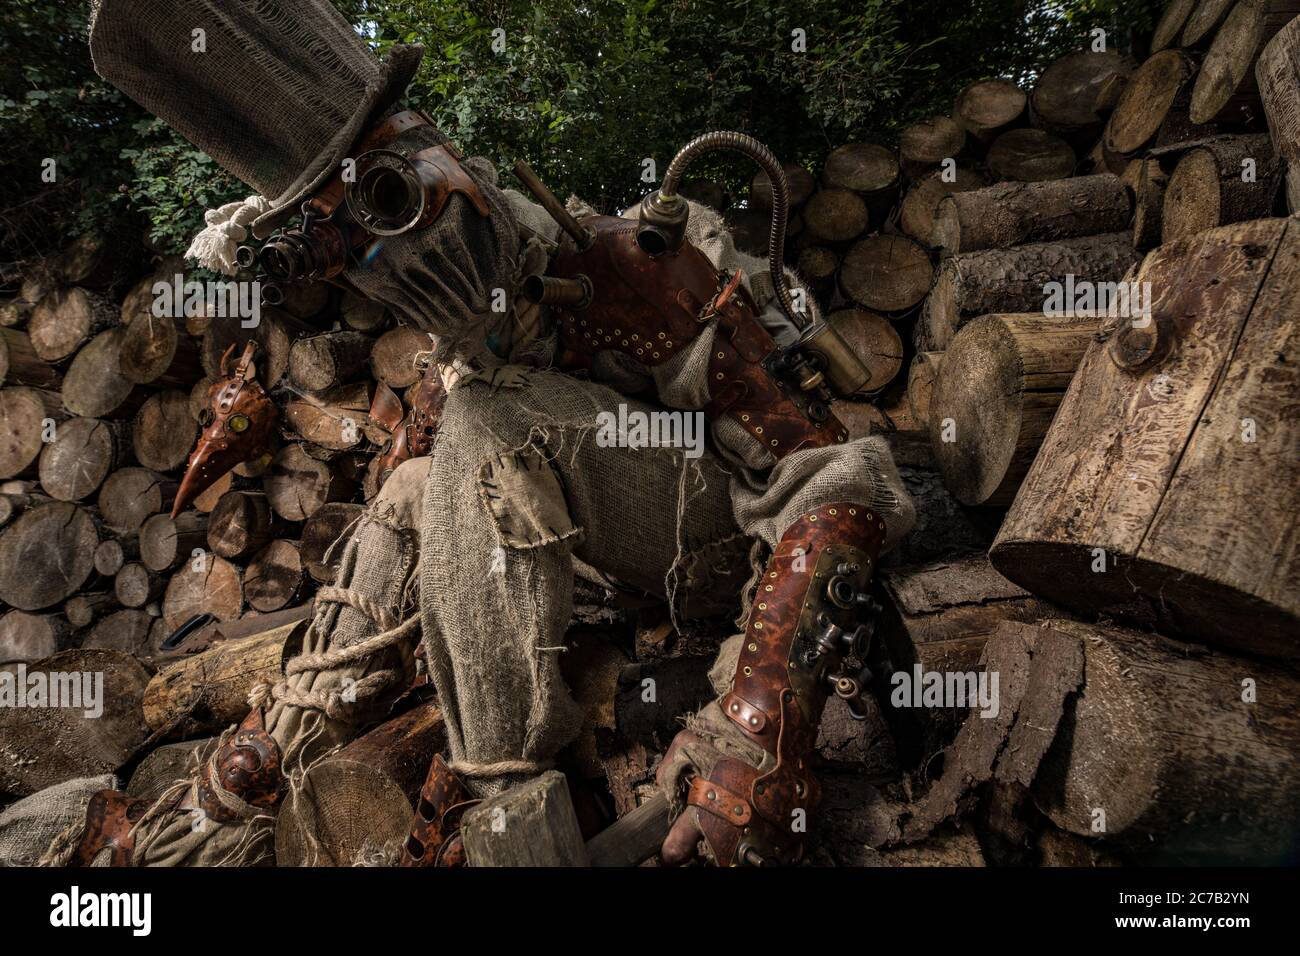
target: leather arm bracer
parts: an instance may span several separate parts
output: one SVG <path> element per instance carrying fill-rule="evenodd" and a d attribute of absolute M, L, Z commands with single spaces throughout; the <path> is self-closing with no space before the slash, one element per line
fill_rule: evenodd
<path fill-rule="evenodd" d="M 700 809 L 699 824 L 715 860 L 721 863 L 791 862 L 799 857 L 806 825 L 821 797 L 811 764 L 818 727 L 827 698 L 833 693 L 857 702 L 867 676 L 864 669 L 855 674 L 843 670 L 849 657 L 864 661 L 867 630 L 859 624 L 861 612 L 870 605 L 864 593 L 885 537 L 885 521 L 865 506 L 843 501 L 802 514 L 786 531 L 767 564 L 750 609 L 731 690 L 719 702 L 724 715 L 749 740 L 771 756 L 763 771 L 729 755 L 719 759 L 707 776 L 693 779 L 686 803 Z"/>

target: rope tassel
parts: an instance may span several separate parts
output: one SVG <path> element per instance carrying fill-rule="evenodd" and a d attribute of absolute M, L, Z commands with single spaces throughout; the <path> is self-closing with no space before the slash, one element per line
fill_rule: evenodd
<path fill-rule="evenodd" d="M 248 226 L 259 216 L 271 209 L 271 202 L 259 195 L 253 195 L 240 202 L 233 202 L 205 212 L 206 227 L 195 235 L 185 254 L 185 258 L 197 261 L 200 266 L 225 275 L 234 275 L 236 271 L 235 259 L 239 244 L 248 237 Z"/>

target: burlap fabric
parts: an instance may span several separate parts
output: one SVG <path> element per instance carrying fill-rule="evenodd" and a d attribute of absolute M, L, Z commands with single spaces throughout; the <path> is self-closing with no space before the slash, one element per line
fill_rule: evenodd
<path fill-rule="evenodd" d="M 51 843 L 70 827 L 78 824 L 83 820 L 90 797 L 100 790 L 114 788 L 114 778 L 110 775 L 72 779 L 46 788 L 13 804 L 0 813 L 0 867 L 34 866 L 41 860 Z"/>

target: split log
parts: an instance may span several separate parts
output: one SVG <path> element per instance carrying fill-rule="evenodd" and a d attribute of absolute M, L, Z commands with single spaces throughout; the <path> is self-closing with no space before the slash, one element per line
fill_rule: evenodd
<path fill-rule="evenodd" d="M 1179 44 L 1187 19 L 1199 0 L 1170 0 L 1157 23 L 1150 45 L 1150 52 L 1154 53 Z"/>
<path fill-rule="evenodd" d="M 950 195 L 939 202 L 936 212 L 932 243 L 948 254 L 1115 232 L 1125 229 L 1129 222 L 1132 203 L 1128 192 L 1120 178 L 1109 174 L 1090 176 L 1036 183 L 1002 183 L 987 188 Z"/>
<path fill-rule="evenodd" d="M 1208 44 L 1233 7 L 1235 0 L 1198 0 L 1195 6 L 1189 13 L 1181 35 L 1181 46 L 1190 47 Z"/>
<path fill-rule="evenodd" d="M 21 475 L 34 475 L 37 471 L 34 467 L 45 446 L 45 438 L 52 433 L 57 434 L 57 426 L 68 418 L 57 393 L 41 389 L 15 387 L 0 389 L 0 478 L 9 478 Z"/>
<path fill-rule="evenodd" d="M 228 559 L 246 558 L 268 543 L 277 530 L 266 494 L 235 490 L 225 494 L 211 513 L 207 525 L 207 545 L 215 554 Z"/>
<path fill-rule="evenodd" d="M 188 389 L 204 374 L 199 352 L 199 343 L 185 331 L 177 326 L 176 320 L 168 316 L 156 317 L 150 313 L 125 328 L 120 344 L 121 372 L 124 378 L 136 384 L 150 384 L 164 388 Z"/>
<path fill-rule="evenodd" d="M 118 538 L 109 538 L 101 542 L 94 552 L 94 566 L 97 573 L 105 579 L 114 577 L 126 563 L 139 558 L 139 539 L 134 536 Z"/>
<path fill-rule="evenodd" d="M 1031 121 L 1035 127 L 1062 138 L 1075 148 L 1084 148 L 1101 133 L 1105 117 L 1113 106 L 1123 85 L 1136 66 L 1132 58 L 1111 49 L 1104 52 L 1076 51 L 1057 59 L 1040 74 L 1030 95 L 1029 104 Z"/>
<path fill-rule="evenodd" d="M 300 554 L 304 566 L 313 579 L 324 584 L 333 584 L 341 555 L 342 545 L 331 554 L 330 550 L 338 539 L 361 517 L 365 510 L 363 505 L 341 502 L 326 503 L 309 516 L 303 526 Z"/>
<path fill-rule="evenodd" d="M 842 263 L 839 278 L 840 289 L 848 299 L 870 310 L 886 313 L 903 313 L 922 301 L 930 287 L 933 271 L 929 255 L 923 247 L 900 235 L 876 235 L 864 238 L 851 247 Z"/>
<path fill-rule="evenodd" d="M 209 516 L 193 511 L 186 510 L 173 519 L 166 513 L 153 515 L 143 523 L 139 536 L 139 549 L 141 562 L 151 570 L 162 572 L 172 570 L 194 557 L 194 551 L 206 549 Z"/>
<path fill-rule="evenodd" d="M 385 333 L 375 342 L 370 355 L 371 372 L 376 380 L 383 382 L 393 389 L 400 389 L 415 384 L 422 372 L 415 364 L 417 354 L 430 351 L 434 344 L 428 334 L 408 326 L 400 326 Z"/>
<path fill-rule="evenodd" d="M 1300 17 L 1283 27 L 1261 52 L 1255 70 L 1257 82 L 1275 151 L 1285 160 L 1288 205 L 1292 214 L 1300 212 L 1300 103 L 1295 92 L 1300 85 Z"/>
<path fill-rule="evenodd" d="M 827 322 L 836 330 L 866 367 L 870 375 L 861 393 L 865 395 L 878 393 L 896 377 L 902 366 L 904 349 L 902 341 L 890 320 L 878 314 L 861 308 L 846 308 L 827 315 Z"/>
<path fill-rule="evenodd" d="M 953 119 L 976 140 L 986 145 L 990 144 L 999 134 L 1022 123 L 1026 112 L 1027 96 L 1014 82 L 1004 79 L 992 79 L 975 82 L 962 89 L 955 100 Z"/>
<path fill-rule="evenodd" d="M 127 608 L 112 613 L 98 621 L 81 646 L 88 648 L 103 648 L 128 654 L 143 662 L 151 660 L 158 651 L 152 639 L 153 618 L 143 610 Z"/>
<path fill-rule="evenodd" d="M 126 608 L 141 608 L 162 596 L 163 592 L 163 578 L 156 572 L 152 571 L 139 562 L 130 562 L 125 564 L 114 578 L 114 592 L 119 603 Z"/>
<path fill-rule="evenodd" d="M 87 233 L 80 236 L 59 254 L 54 267 L 62 280 L 69 285 L 105 290 L 112 284 L 122 249 L 122 245 L 113 243 L 107 236 L 91 233 Z"/>
<path fill-rule="evenodd" d="M 1186 865 L 1212 862 L 1281 863 L 1290 857 L 1300 831 L 1300 773 L 1295 758 L 1300 746 L 1294 703 L 1300 693 L 1300 681 L 1292 671 L 1183 644 L 1153 634 L 1099 625 L 1054 620 L 1043 622 L 1043 628 L 1077 638 L 1084 654 L 1085 684 L 1066 714 L 1031 787 L 1034 802 L 1049 819 L 1064 830 L 1138 852 L 1149 859 Z"/>
<path fill-rule="evenodd" d="M 276 866 L 352 866 L 376 853 L 396 858 L 408 836 L 430 762 L 446 745 L 446 727 L 440 710 L 434 704 L 422 704 L 362 735 L 337 752 L 314 763 L 304 777 L 299 799 L 285 802 L 276 822 Z"/>
<path fill-rule="evenodd" d="M 1143 251 L 1153 248 L 1161 243 L 1163 230 L 1163 206 L 1168 177 L 1158 160 L 1147 159 L 1138 161 L 1140 168 L 1137 174 L 1137 180 L 1133 187 L 1134 195 L 1133 240 L 1135 249 Z"/>
<path fill-rule="evenodd" d="M 285 540 L 273 540 L 257 553 L 247 567 L 245 575 L 245 592 L 249 606 L 255 610 L 264 613 L 279 610 L 293 603 L 298 597 L 303 587 L 305 575 L 297 543 Z"/>
<path fill-rule="evenodd" d="M 1255 76 L 1256 64 L 1261 49 L 1284 26 L 1300 13 L 1300 0 L 1241 0 L 1234 5 L 1217 32 L 1202 62 L 1193 87 L 1188 115 L 1193 123 L 1221 122 L 1239 126 L 1250 124 L 1259 116 L 1260 98 Z"/>
<path fill-rule="evenodd" d="M 131 467 L 120 469 L 109 476 L 102 485 L 97 501 L 100 514 L 106 526 L 119 534 L 137 534 L 147 517 L 165 511 L 169 511 L 179 483 L 148 469 Z"/>
<path fill-rule="evenodd" d="M 950 159 L 955 161 L 965 148 L 966 132 L 956 121 L 946 116 L 934 116 L 904 128 L 900 134 L 900 165 L 909 178 L 915 182 L 938 170 L 943 162 Z"/>
<path fill-rule="evenodd" d="M 933 390 L 944 352 L 918 352 L 910 365 L 907 387 L 907 397 L 909 409 L 913 419 L 928 435 Z"/>
<path fill-rule="evenodd" d="M 1064 140 L 1037 128 L 1013 129 L 1002 134 L 991 144 L 986 160 L 987 167 L 995 179 L 1028 182 L 1037 182 L 1062 179 L 1072 175 L 1076 165 L 1076 157 L 1073 148 Z"/>
<path fill-rule="evenodd" d="M 46 444 L 40 456 L 39 471 L 41 487 L 54 499 L 68 501 L 84 499 L 93 494 L 128 455 L 130 430 L 125 424 L 106 422 L 90 418 L 75 418 L 58 426 L 53 441 Z"/>
<path fill-rule="evenodd" d="M 0 333 L 0 385 L 18 386 L 23 385 L 41 388 L 58 389 L 62 380 L 61 373 L 52 365 L 36 354 L 28 333 L 12 328 L 1 328 Z"/>
<path fill-rule="evenodd" d="M 112 591 L 100 591 L 92 593 L 78 594 L 68 599 L 64 606 L 64 613 L 70 624 L 78 630 L 89 627 L 102 616 L 112 613 L 122 606 Z"/>
<path fill-rule="evenodd" d="M 351 381 L 368 366 L 373 339 L 355 331 L 339 331 L 298 339 L 292 346 L 289 356 L 289 376 L 292 383 L 303 390 L 314 393 L 321 393 Z"/>
<path fill-rule="evenodd" d="M 136 412 L 145 397 L 120 371 L 120 343 L 125 330 L 119 327 L 99 334 L 79 351 L 69 367 L 62 386 L 63 403 L 69 412 L 82 417 L 120 419 L 128 418 Z"/>
<path fill-rule="evenodd" d="M 0 791 L 22 797 L 72 778 L 106 774 L 116 771 L 145 739 L 148 733 L 140 714 L 140 702 L 149 676 L 141 664 L 127 654 L 101 649 L 65 650 L 26 666 L 27 686 L 15 686 L 0 673 L 0 693 L 18 691 L 26 706 L 0 706 Z M 46 686 L 45 703 L 37 705 L 34 698 L 33 679 Z M 55 692 L 68 706 L 48 706 Z"/>
<path fill-rule="evenodd" d="M 145 401 L 134 419 L 132 433 L 136 458 L 143 466 L 162 473 L 183 467 L 198 437 L 199 427 L 190 415 L 188 395 L 175 389 L 154 394 Z"/>
<path fill-rule="evenodd" d="M 220 498 L 235 487 L 235 480 L 236 470 L 232 470 L 219 478 L 192 502 L 192 506 L 198 513 L 209 515 L 219 502 Z"/>
<path fill-rule="evenodd" d="M 957 333 L 948 348 L 931 399 L 929 422 L 932 451 L 947 486 L 957 500 L 966 505 L 1009 506 L 1035 457 L 1077 366 L 1100 326 L 1100 318 L 1055 316 L 1032 314 L 990 314 L 970 322 Z"/>
<path fill-rule="evenodd" d="M 249 712 L 248 695 L 256 683 L 274 683 L 281 677 L 284 661 L 298 652 L 305 623 L 298 621 L 280 625 L 247 637 L 220 641 L 201 652 L 162 667 L 149 683 L 140 705 L 148 727 L 156 733 L 170 727 L 164 738 L 175 740 L 218 733 L 242 720 Z"/>
<path fill-rule="evenodd" d="M 1167 243 L 1222 225 L 1266 217 L 1271 214 L 1281 176 L 1281 165 L 1274 153 L 1267 134 L 1216 138 L 1183 154 L 1169 179 L 1164 193 L 1162 216 L 1162 241 Z"/>
<path fill-rule="evenodd" d="M 984 178 L 978 173 L 966 169 L 958 168 L 953 171 L 951 182 L 945 180 L 943 173 L 936 173 L 923 179 L 907 192 L 900 209 L 899 226 L 906 235 L 926 246 L 930 246 L 937 207 L 944 197 L 960 192 L 980 189 L 986 185 Z"/>
<path fill-rule="evenodd" d="M 842 243 L 855 238 L 868 228 L 870 217 L 866 203 L 855 193 L 846 189 L 824 188 L 815 193 L 806 205 L 803 215 L 810 242 Z"/>
<path fill-rule="evenodd" d="M 100 540 L 95 521 L 87 511 L 70 503 L 50 502 L 30 509 L 0 533 L 0 552 L 6 560 L 0 562 L 0 600 L 16 608 L 30 611 L 52 607 L 76 592 L 90 577 L 93 571 L 93 554 Z"/>
<path fill-rule="evenodd" d="M 276 514 L 288 521 L 301 521 L 309 517 L 327 502 L 350 499 L 355 490 L 355 483 L 335 472 L 328 464 L 311 458 L 300 444 L 287 444 L 275 457 L 262 480 L 267 500 Z"/>
<path fill-rule="evenodd" d="M 49 656 L 66 647 L 72 638 L 73 629 L 64 616 L 57 614 L 36 614 L 18 610 L 10 610 L 0 618 L 0 665 L 34 661 Z"/>
<path fill-rule="evenodd" d="M 243 607 L 243 592 L 240 572 L 238 568 L 221 557 L 209 554 L 184 565 L 172 575 L 167 585 L 162 607 L 164 620 L 169 631 L 173 631 L 190 618 L 198 614 L 211 613 L 220 621 L 230 621 L 239 617 Z"/>
<path fill-rule="evenodd" d="M 517 866 L 548 867 L 588 865 L 584 842 L 577 821 L 564 775 L 552 770 L 480 803 L 463 816 L 461 832 L 470 866 L 510 867 Z"/>
<path fill-rule="evenodd" d="M 340 317 L 344 326 L 349 329 L 373 335 L 381 332 L 389 322 L 390 317 L 383 304 L 359 295 L 349 290 L 344 293 L 340 306 Z"/>
<path fill-rule="evenodd" d="M 613 824 L 590 839 L 585 847 L 589 865 L 595 867 L 621 867 L 636 866 L 657 855 L 670 826 L 668 801 L 660 794 L 656 794 L 622 816 Z"/>
<path fill-rule="evenodd" d="M 1185 104 L 1180 98 L 1190 99 L 1190 81 L 1196 70 L 1196 61 L 1182 50 L 1168 49 L 1152 55 L 1131 76 L 1107 123 L 1101 143 L 1108 153 L 1126 160 L 1156 139 L 1171 113 Z"/>
<path fill-rule="evenodd" d="M 792 211 L 799 208 L 810 198 L 816 185 L 812 174 L 800 164 L 787 162 L 782 164 L 786 176 L 789 198 L 789 207 Z M 772 192 L 770 180 L 765 171 L 760 170 L 752 178 L 749 191 L 750 207 L 756 210 L 770 213 L 772 206 Z"/>
<path fill-rule="evenodd" d="M 1300 555 L 1291 544 L 1300 503 L 1300 463 L 1293 452 L 1300 440 L 1292 408 L 1298 387 L 1293 357 L 1300 346 L 1300 225 L 1291 220 L 1263 220 L 1215 229 L 1153 250 L 1136 277 L 1153 289 L 1152 322 L 1143 329 L 1121 322 L 1090 347 L 992 548 L 991 559 L 1000 573 L 1034 593 L 1076 610 L 1136 620 L 1162 631 L 1267 655 L 1300 656 Z"/>
<path fill-rule="evenodd" d="M 33 351 L 46 362 L 56 363 L 72 357 L 83 344 L 104 330 L 116 325 L 119 309 L 105 297 L 97 293 L 74 287 L 44 296 L 33 310 L 27 326 Z"/>
<path fill-rule="evenodd" d="M 1098 235 L 1049 243 L 1030 244 L 1009 249 L 991 249 L 949 256 L 942 261 L 916 328 L 916 347 L 926 352 L 946 349 L 957 331 L 969 320 L 982 314 L 1041 311 L 1045 308 L 1047 283 L 1062 283 L 1071 275 L 1076 283 L 1085 280 L 1094 284 L 1118 282 L 1137 259 L 1129 232 Z"/>

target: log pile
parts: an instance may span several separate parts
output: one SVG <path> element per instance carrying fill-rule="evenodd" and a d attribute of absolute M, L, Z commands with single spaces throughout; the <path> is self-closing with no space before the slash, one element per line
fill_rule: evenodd
<path fill-rule="evenodd" d="M 1026 85 L 991 76 L 966 85 L 947 112 L 905 127 L 895 143 L 843 143 L 813 166 L 787 165 L 792 201 L 787 259 L 870 373 L 862 393 L 834 408 L 853 436 L 883 435 L 917 511 L 917 526 L 876 572 L 871 698 L 863 715 L 832 699 L 815 745 L 826 794 L 810 852 L 815 863 L 887 865 L 1262 862 L 1288 858 L 1300 839 L 1298 740 L 1300 562 L 1294 542 L 1300 492 L 1295 405 L 1300 253 L 1300 204 L 1300 6 L 1293 0 L 1171 0 L 1141 61 L 1119 51 L 1080 50 L 1058 59 Z M 0 710 L 0 803 L 76 773 L 134 770 L 133 790 L 152 793 L 242 715 L 253 683 L 274 679 L 298 646 L 315 589 L 334 580 L 339 540 L 376 490 L 366 462 L 387 436 L 367 415 L 376 387 L 411 388 L 429 338 L 354 295 L 296 287 L 252 329 L 202 313 L 155 317 L 150 290 L 179 271 L 174 259 L 113 286 L 88 239 L 53 262 L 35 265 L 0 320 L 0 667 L 101 669 L 112 684 L 111 736 L 100 740 L 74 715 L 30 725 Z M 653 775 L 681 720 L 715 695 L 709 672 L 730 621 L 675 621 L 664 607 L 579 580 L 562 669 L 584 725 L 553 771 L 467 813 L 464 848 L 474 864 L 635 865 L 654 855 L 668 818 Z M 446 750 L 447 730 L 430 687 L 414 689 L 386 720 L 313 766 L 275 829 L 280 865 L 393 862 L 431 755 Z M 207 394 L 227 349 L 258 341 L 257 374 L 283 411 L 277 445 L 263 460 L 239 467 L 174 518 L 169 513 Z M 718 183 L 684 183 L 683 194 L 721 209 L 742 252 L 765 254 L 772 184 L 759 173 L 736 205 Z M 198 614 L 212 619 L 176 649 L 163 640 Z"/>

